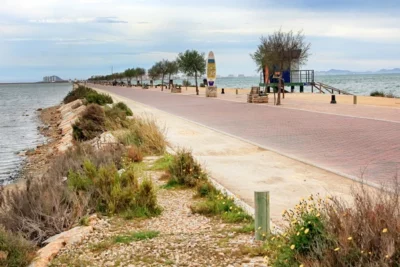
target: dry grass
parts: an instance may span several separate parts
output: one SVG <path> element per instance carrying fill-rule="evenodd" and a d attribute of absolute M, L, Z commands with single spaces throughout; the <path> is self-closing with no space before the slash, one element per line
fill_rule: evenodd
<path fill-rule="evenodd" d="M 35 256 L 35 246 L 31 242 L 27 241 L 22 237 L 7 231 L 2 227 L 0 227 L 0 250 L 2 253 L 2 257 L 0 257 L 0 266 L 13 267 L 22 267 L 27 266 Z M 6 255 L 6 257 L 3 256 Z"/>
<path fill-rule="evenodd" d="M 127 158 L 132 162 L 142 162 L 143 160 L 143 154 L 140 148 L 139 148 L 135 146 L 130 146 L 127 150 Z"/>
<path fill-rule="evenodd" d="M 102 107 L 96 104 L 92 104 L 87 107 L 82 116 L 73 126 L 73 135 L 75 140 L 81 141 L 85 141 L 90 140 L 98 136 L 105 131 L 106 127 L 105 128 L 106 118 L 105 113 Z"/>

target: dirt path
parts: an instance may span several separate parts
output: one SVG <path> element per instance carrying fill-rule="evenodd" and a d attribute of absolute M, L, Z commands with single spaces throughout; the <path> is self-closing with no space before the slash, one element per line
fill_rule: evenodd
<path fill-rule="evenodd" d="M 51 266 L 264 266 L 262 257 L 252 258 L 245 255 L 246 249 L 256 245 L 253 240 L 253 233 L 238 233 L 237 229 L 243 228 L 244 224 L 227 224 L 216 218 L 209 218 L 191 213 L 190 205 L 200 200 L 193 199 L 194 191 L 187 189 L 162 189 L 165 182 L 160 180 L 161 172 L 148 173 L 158 189 L 157 194 L 158 202 L 164 211 L 160 216 L 153 218 L 140 220 L 136 219 L 128 221 L 117 217 L 107 219 L 108 223 L 96 228 L 81 244 L 65 248 L 53 262 Z M 138 236 L 136 240 L 130 240 L 128 236 L 146 235 L 146 233 L 156 235 L 152 238 L 140 240 Z M 115 242 L 116 238 L 122 241 L 125 237 L 125 242 Z"/>

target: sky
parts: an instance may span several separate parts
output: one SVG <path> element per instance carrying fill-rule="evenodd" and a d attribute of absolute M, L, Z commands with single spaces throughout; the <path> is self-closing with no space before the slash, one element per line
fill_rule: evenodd
<path fill-rule="evenodd" d="M 284 31 L 294 31 L 303 30 L 307 42 L 311 43 L 311 56 L 303 69 L 325 70 L 334 69 L 343 69 L 357 71 L 372 71 L 384 68 L 393 68 L 400 67 L 400 25 L 398 17 L 400 13 L 400 0 L 394 0 L 289 0 L 281 1 L 259 0 L 204 0 L 200 1 L 180 0 L 2 0 L 0 7 L 0 82 L 37 81 L 48 75 L 57 75 L 64 79 L 87 78 L 93 75 L 103 75 L 124 70 L 133 67 L 150 68 L 155 62 L 163 59 L 174 60 L 179 53 L 189 49 L 195 49 L 206 54 L 212 50 L 216 58 L 218 75 L 239 74 L 254 75 L 256 67 L 250 56 L 256 49 L 261 36 L 266 36 L 280 29 Z"/>

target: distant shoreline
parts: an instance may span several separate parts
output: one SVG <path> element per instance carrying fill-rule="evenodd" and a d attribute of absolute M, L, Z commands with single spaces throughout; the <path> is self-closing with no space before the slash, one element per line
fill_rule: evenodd
<path fill-rule="evenodd" d="M 56 82 L 17 82 L 1 83 L 0 81 L 0 85 L 4 85 L 17 84 L 47 84 L 62 83 L 71 83 L 68 81 L 58 81 Z"/>

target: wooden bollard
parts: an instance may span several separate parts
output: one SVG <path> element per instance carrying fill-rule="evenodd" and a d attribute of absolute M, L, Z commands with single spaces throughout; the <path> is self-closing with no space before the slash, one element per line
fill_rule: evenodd
<path fill-rule="evenodd" d="M 355 94 L 353 97 L 353 104 L 355 104 L 356 106 L 357 102 L 357 97 Z"/>
<path fill-rule="evenodd" d="M 236 89 L 236 95 L 238 95 L 238 89 Z"/>
<path fill-rule="evenodd" d="M 255 192 L 255 239 L 258 240 L 264 240 L 270 233 L 270 198 L 268 190 L 267 192 Z"/>

